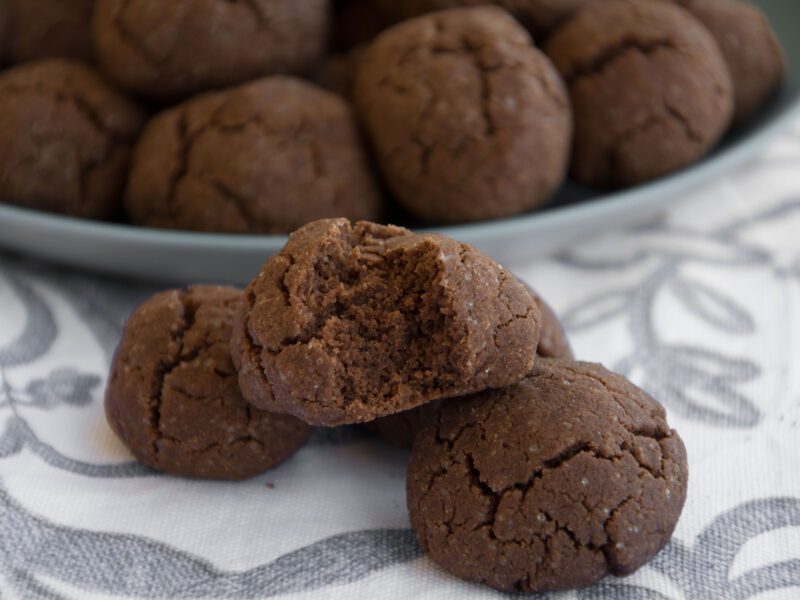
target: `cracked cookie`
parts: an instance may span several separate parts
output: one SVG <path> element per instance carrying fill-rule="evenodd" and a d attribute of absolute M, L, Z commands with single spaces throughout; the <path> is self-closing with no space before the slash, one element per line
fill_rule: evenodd
<path fill-rule="evenodd" d="M 405 19 L 436 11 L 458 7 L 470 7 L 479 5 L 492 4 L 502 7 L 512 13 L 524 26 L 530 30 L 536 40 L 543 38 L 560 22 L 581 6 L 592 0 L 372 0 L 388 14 L 400 19 Z"/>
<path fill-rule="evenodd" d="M 413 409 L 390 415 L 362 424 L 365 428 L 392 444 L 402 448 L 411 448 L 416 435 L 428 422 L 432 421 L 444 402 L 434 401 Z M 541 328 L 537 347 L 537 357 L 566 359 L 570 361 L 574 358 L 565 334 L 555 314 L 546 302 L 533 290 L 523 283 L 537 305 L 542 316 Z M 447 402 L 458 402 L 461 398 L 454 398 Z"/>
<path fill-rule="evenodd" d="M 688 473 L 685 449 L 677 433 L 668 427 L 662 406 L 627 380 L 595 364 L 541 358 L 523 381 L 506 389 L 481 393 L 461 402 L 449 403 L 415 439 L 407 475 L 407 499 L 412 527 L 424 551 L 435 562 L 453 574 L 503 590 L 528 592 L 574 588 L 591 584 L 609 573 L 622 576 L 634 572 L 665 545 L 675 527 L 685 499 Z"/>
<path fill-rule="evenodd" d="M 95 70 L 80 63 L 62 59 L 48 59 L 21 64 L 0 74 L 0 200 L 30 208 L 86 218 L 109 219 L 119 215 L 121 192 L 124 186 L 130 151 L 144 121 L 144 114 L 136 105 L 106 84 Z"/>
<path fill-rule="evenodd" d="M 581 183 L 602 188 L 616 188 L 641 183 L 677 170 L 702 156 L 717 142 L 729 125 L 733 108 L 732 86 L 729 73 L 716 42 L 706 28 L 683 9 L 668 3 L 627 0 L 606 0 L 586 5 L 554 32 L 543 48 L 567 82 L 572 102 L 575 127 L 571 168 L 572 176 Z"/>
<path fill-rule="evenodd" d="M 730 72 L 733 85 L 734 101 L 733 125 L 739 125 L 747 121 L 774 92 L 783 78 L 785 69 L 785 59 L 779 43 L 774 34 L 767 19 L 758 7 L 738 0 L 670 0 L 682 6 L 706 26 L 718 44 Z"/>
<path fill-rule="evenodd" d="M 454 223 L 497 218 L 522 213 L 543 203 L 562 182 L 567 166 L 571 132 L 571 118 L 568 98 L 563 84 L 549 60 L 533 46 L 528 33 L 503 9 L 488 6 L 442 11 L 403 22 L 381 33 L 365 52 L 357 71 L 353 97 L 373 144 L 382 172 L 399 202 L 415 216 L 430 222 Z"/>
<path fill-rule="evenodd" d="M 122 87 L 157 100 L 177 100 L 201 91 L 238 84 L 262 76 L 278 73 L 302 73 L 308 71 L 325 51 L 331 8 L 328 0 L 245 0 L 241 1 L 193 0 L 97 0 L 93 20 L 93 37 L 97 59 L 104 71 Z"/>
<path fill-rule="evenodd" d="M 201 95 L 152 118 L 136 146 L 124 200 L 125 210 L 133 223 L 152 227 L 234 233 L 287 233 L 317 218 L 342 216 L 355 219 L 376 219 L 380 211 L 380 195 L 363 148 L 355 116 L 349 104 L 340 97 L 299 79 L 277 76 L 259 80 L 233 89 Z"/>
<path fill-rule="evenodd" d="M 4 57 L 14 63 L 38 59 L 60 57 L 88 62 L 92 60 L 90 25 L 94 0 L 1 0 L 0 5 L 0 57 Z"/>
<path fill-rule="evenodd" d="M 105 397 L 106 418 L 111 428 L 138 460 L 154 468 L 174 475 L 209 478 L 244 479 L 277 465 L 297 450 L 311 434 L 313 428 L 290 416 L 272 414 L 249 406 L 241 396 L 230 355 L 229 342 L 232 320 L 242 292 L 231 287 L 196 286 L 186 290 L 168 290 L 155 295 L 138 307 L 127 322 L 121 343 L 115 355 Z"/>
<path fill-rule="evenodd" d="M 315 221 L 293 233 L 284 248 L 270 259 L 247 289 L 235 320 L 231 348 L 243 395 L 249 402 L 264 409 L 289 413 L 315 425 L 334 425 L 367 421 L 439 399 L 507 385 L 520 380 L 532 366 L 541 322 L 540 312 L 523 286 L 491 259 L 470 247 L 438 234 L 415 234 L 404 228 L 361 222 L 353 226 L 345 218 Z"/>

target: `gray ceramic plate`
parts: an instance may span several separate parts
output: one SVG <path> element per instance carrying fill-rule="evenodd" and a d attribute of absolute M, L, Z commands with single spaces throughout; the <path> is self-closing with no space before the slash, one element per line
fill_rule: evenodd
<path fill-rule="evenodd" d="M 501 261 L 514 262 L 558 249 L 585 235 L 639 221 L 679 199 L 694 186 L 730 169 L 752 157 L 767 141 L 787 128 L 794 116 L 800 116 L 800 37 L 795 34 L 800 21 L 800 2 L 785 0 L 763 0 L 756 2 L 767 14 L 786 52 L 788 63 L 787 81 L 777 96 L 748 127 L 729 136 L 705 159 L 672 175 L 622 192 L 600 195 L 594 191 L 567 182 L 546 209 L 517 217 L 469 225 L 441 227 L 436 230 L 475 246 Z M 244 283 L 252 278 L 267 258 L 285 243 L 285 237 L 177 232 L 95 222 L 47 214 L 0 204 L 0 246 L 23 253 L 80 268 L 117 275 L 161 280 L 175 283 L 196 282 Z"/>

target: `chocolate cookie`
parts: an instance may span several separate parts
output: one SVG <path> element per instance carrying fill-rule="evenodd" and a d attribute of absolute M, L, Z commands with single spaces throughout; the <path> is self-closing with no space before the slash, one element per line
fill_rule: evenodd
<path fill-rule="evenodd" d="M 317 218 L 343 216 L 355 219 L 373 219 L 378 217 L 380 196 L 361 143 L 356 120 L 350 105 L 338 96 L 299 79 L 272 76 L 230 90 L 202 95 L 153 117 L 136 147 L 123 203 L 132 222 L 153 227 L 238 233 L 287 233 Z"/>
<path fill-rule="evenodd" d="M 403 448 L 411 448 L 416 435 L 423 427 L 434 419 L 436 414 L 443 404 L 460 401 L 460 398 L 454 398 L 445 402 L 439 401 L 431 402 L 412 409 L 383 417 L 364 423 L 364 427 L 394 445 Z M 570 360 L 574 358 L 568 342 L 560 323 L 552 310 L 537 293 L 525 285 L 540 311 L 542 316 L 542 322 L 537 348 L 537 357 L 557 358 Z"/>
<path fill-rule="evenodd" d="M 706 26 L 719 46 L 732 78 L 734 97 L 734 108 L 733 125 L 739 125 L 747 121 L 774 92 L 782 80 L 785 70 L 785 59 L 779 43 L 774 34 L 767 19 L 758 7 L 738 0 L 673 0 L 682 6 Z"/>
<path fill-rule="evenodd" d="M 568 84 L 574 112 L 575 128 L 571 173 L 576 180 L 591 186 L 613 188 L 637 184 L 671 172 L 696 160 L 714 145 L 729 126 L 733 108 L 732 86 L 727 68 L 715 41 L 706 28 L 684 10 L 672 4 L 631 0 L 606 0 L 588 4 L 576 13 L 550 37 L 544 48 Z"/>
<path fill-rule="evenodd" d="M 159 293 L 144 302 L 130 317 L 114 359 L 105 399 L 106 417 L 112 429 L 138 460 L 150 466 L 174 475 L 211 478 L 244 479 L 279 464 L 301 446 L 312 432 L 312 428 L 290 416 L 272 414 L 249 406 L 241 396 L 230 355 L 229 342 L 232 319 L 242 291 L 227 287 L 197 286 L 184 291 L 172 290 Z"/>
<path fill-rule="evenodd" d="M 90 24 L 94 0 L 1 0 L 0 5 L 0 56 L 14 63 L 52 57 L 69 58 L 89 62 L 92 58 Z"/>
<path fill-rule="evenodd" d="M 125 180 L 130 149 L 144 121 L 144 116 L 138 107 L 106 84 L 91 67 L 63 59 L 49 59 L 20 65 L 0 74 L 0 201 L 78 217 L 105 219 L 116 216 L 120 211 L 120 197 Z"/>
<path fill-rule="evenodd" d="M 245 2 L 227 2 L 214 0 L 97 0 L 93 22 L 93 37 L 98 62 L 107 74 L 125 88 L 155 99 L 170 100 L 184 98 L 200 91 L 238 84 L 261 76 L 278 73 L 302 73 L 308 70 L 325 50 L 330 19 L 329 0 L 304 0 L 300 2 L 281 0 L 252 0 Z"/>
<path fill-rule="evenodd" d="M 312 424 L 333 425 L 366 421 L 438 399 L 508 385 L 522 378 L 532 365 L 541 321 L 540 312 L 523 286 L 486 255 L 439 234 L 415 234 L 403 228 L 360 222 L 353 227 L 345 218 L 312 222 L 291 235 L 285 247 L 268 261 L 248 288 L 235 323 L 231 346 L 242 392 L 249 402 L 264 409 L 293 414 Z"/>
<path fill-rule="evenodd" d="M 534 47 L 527 32 L 504 10 L 491 6 L 438 12 L 400 23 L 379 35 L 363 55 L 356 78 L 354 96 L 386 180 L 401 204 L 416 216 L 431 222 L 450 223 L 482 220 L 518 214 L 542 204 L 563 180 L 568 158 L 571 130 L 571 119 L 568 99 L 561 80 L 547 58 Z"/>
<path fill-rule="evenodd" d="M 623 378 L 595 364 L 543 359 L 537 361 L 532 373 L 519 384 L 447 404 L 415 440 L 407 475 L 407 499 L 412 527 L 424 551 L 435 562 L 453 574 L 503 590 L 528 592 L 574 588 L 591 584 L 608 573 L 627 576 L 663 548 L 675 527 L 685 499 L 688 473 L 684 445 L 675 431 L 668 428 L 663 408 L 648 395 Z"/>
<path fill-rule="evenodd" d="M 581 6 L 592 0 L 374 0 L 386 13 L 396 18 L 408 18 L 439 10 L 458 7 L 468 7 L 487 4 L 493 4 L 501 7 L 509 11 L 526 27 L 531 31 L 537 41 L 542 39 L 560 22 Z"/>

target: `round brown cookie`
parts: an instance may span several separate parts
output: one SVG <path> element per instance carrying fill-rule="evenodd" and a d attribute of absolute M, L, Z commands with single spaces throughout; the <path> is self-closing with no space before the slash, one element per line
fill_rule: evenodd
<path fill-rule="evenodd" d="M 120 213 L 120 195 L 124 185 L 131 146 L 143 124 L 144 116 L 140 109 L 105 83 L 91 67 L 63 59 L 50 59 L 22 64 L 0 74 L 0 201 L 78 217 L 101 219 L 112 218 Z"/>
<path fill-rule="evenodd" d="M 94 0 L 1 0 L 0 5 L 0 56 L 14 63 L 44 58 L 59 57 L 91 62 L 92 56 L 90 25 Z"/>
<path fill-rule="evenodd" d="M 412 409 L 383 417 L 363 424 L 365 428 L 392 444 L 402 448 L 411 448 L 414 440 L 419 431 L 427 424 L 434 419 L 437 412 L 444 403 L 440 401 L 434 401 Z M 531 295 L 540 311 L 542 316 L 541 328 L 536 349 L 537 357 L 556 358 L 570 360 L 574 358 L 565 334 L 554 312 L 540 296 L 526 284 L 523 284 Z M 453 398 L 448 402 L 459 402 L 461 398 Z"/>
<path fill-rule="evenodd" d="M 287 233 L 317 218 L 343 216 L 355 219 L 376 219 L 379 213 L 380 195 L 363 149 L 355 117 L 349 104 L 338 96 L 299 79 L 272 76 L 226 91 L 205 94 L 163 112 L 151 120 L 136 147 L 124 200 L 126 210 L 132 222 L 153 227 L 238 233 Z"/>
<path fill-rule="evenodd" d="M 481 220 L 518 214 L 543 203 L 563 180 L 568 161 L 571 127 L 569 104 L 564 86 L 548 59 L 533 46 L 528 33 L 505 11 L 493 6 L 443 11 L 405 21 L 380 34 L 363 55 L 356 78 L 354 96 L 359 112 L 373 143 L 384 176 L 401 203 L 416 216 L 431 222 L 452 223 Z"/>
<path fill-rule="evenodd" d="M 688 474 L 685 447 L 675 431 L 668 428 L 663 408 L 648 395 L 623 378 L 595 364 L 541 358 L 525 380 L 502 390 L 483 392 L 461 402 L 449 402 L 415 439 L 407 475 L 407 499 L 412 527 L 424 551 L 435 562 L 453 574 L 503 590 L 528 592 L 574 588 L 591 584 L 607 574 L 626 575 L 636 570 L 664 546 L 675 527 L 685 499 Z"/>
<path fill-rule="evenodd" d="M 589 4 L 576 13 L 550 37 L 544 48 L 569 86 L 575 124 L 571 173 L 575 179 L 587 185 L 610 188 L 637 184 L 671 172 L 696 160 L 715 144 L 729 125 L 733 107 L 732 86 L 726 65 L 714 40 L 702 24 L 681 8 L 668 3 L 627 0 L 605 0 Z"/>
<path fill-rule="evenodd" d="M 542 39 L 559 23 L 580 7 L 593 0 L 372 0 L 386 13 L 396 18 L 405 19 L 440 10 L 458 7 L 470 7 L 479 5 L 492 4 L 499 6 L 509 11 L 526 27 L 531 31 L 537 41 Z"/>
<path fill-rule="evenodd" d="M 235 322 L 231 349 L 243 394 L 248 401 L 264 409 L 293 414 L 311 424 L 329 425 L 362 422 L 411 408 L 434 400 L 507 385 L 521 379 L 532 365 L 542 316 L 523 286 L 491 259 L 470 247 L 438 234 L 415 234 L 403 228 L 360 222 L 353 227 L 345 218 L 315 221 L 293 233 L 284 248 L 270 259 L 247 289 Z"/>
<path fill-rule="evenodd" d="M 747 121 L 772 94 L 781 82 L 785 71 L 785 58 L 780 46 L 766 18 L 759 8 L 751 4 L 734 0 L 671 0 L 676 2 L 687 10 L 707 27 L 719 46 L 732 78 L 734 97 L 734 108 L 733 125 L 739 125 Z"/>
<path fill-rule="evenodd" d="M 121 343 L 115 355 L 105 398 L 106 417 L 111 428 L 138 460 L 154 468 L 176 475 L 195 477 L 235 479 L 247 478 L 279 464 L 301 446 L 312 432 L 312 428 L 291 416 L 273 414 L 253 408 L 244 401 L 238 388 L 237 375 L 230 358 L 229 342 L 233 317 L 242 291 L 227 287 L 197 286 L 184 291 L 170 290 L 155 295 L 143 303 L 128 320 Z"/>
<path fill-rule="evenodd" d="M 310 69 L 325 50 L 330 19 L 329 0 L 252 0 L 245 2 L 208 0 L 97 0 L 93 21 L 93 36 L 97 60 L 106 73 L 126 89 L 160 100 L 176 100 L 204 90 L 233 85 L 274 73 L 302 73 Z"/>

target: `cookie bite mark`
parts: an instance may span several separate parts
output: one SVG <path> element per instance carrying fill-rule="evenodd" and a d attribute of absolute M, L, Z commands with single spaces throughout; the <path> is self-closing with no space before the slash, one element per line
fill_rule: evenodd
<path fill-rule="evenodd" d="M 634 385 L 596 365 L 540 358 L 529 376 L 520 383 L 501 390 L 480 393 L 458 403 L 447 403 L 415 440 L 407 480 L 407 497 L 412 526 L 423 549 L 435 562 L 454 574 L 504 590 L 530 592 L 573 588 L 593 583 L 608 573 L 626 575 L 633 572 L 663 547 L 674 528 L 685 499 L 687 478 L 685 449 L 677 433 L 668 428 L 662 407 Z"/>
<path fill-rule="evenodd" d="M 362 222 L 352 227 L 345 218 L 313 222 L 292 234 L 285 248 L 268 262 L 246 292 L 246 302 L 238 313 L 231 347 L 240 370 L 240 384 L 246 398 L 254 405 L 296 415 L 310 423 L 330 425 L 365 421 L 434 400 L 490 387 L 500 387 L 521 378 L 532 364 L 541 323 L 540 312 L 523 287 L 486 256 L 443 235 L 416 235 L 405 229 Z"/>

